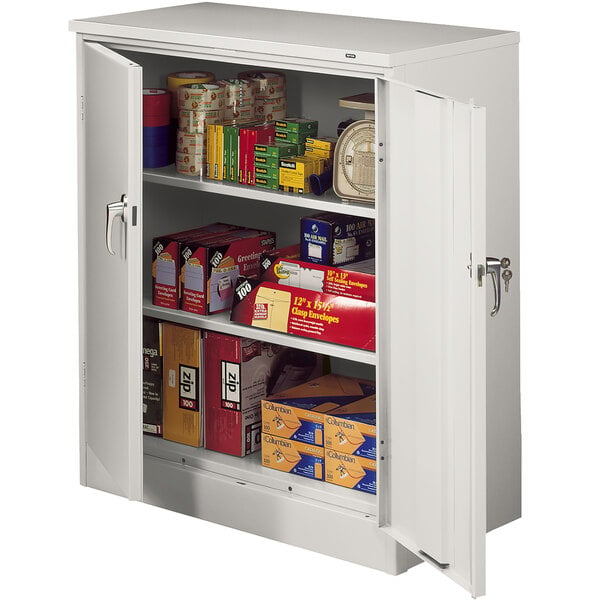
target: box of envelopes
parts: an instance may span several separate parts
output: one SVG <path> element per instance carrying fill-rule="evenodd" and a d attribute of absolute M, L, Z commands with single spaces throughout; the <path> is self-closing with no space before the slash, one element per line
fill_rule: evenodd
<path fill-rule="evenodd" d="M 375 303 L 328 293 L 247 278 L 238 278 L 233 300 L 231 320 L 240 323 L 257 327 L 350 346 L 371 351 L 375 351 Z"/>

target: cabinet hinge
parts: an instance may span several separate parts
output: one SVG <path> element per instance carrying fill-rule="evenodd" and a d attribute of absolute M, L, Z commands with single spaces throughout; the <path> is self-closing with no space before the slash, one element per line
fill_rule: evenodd
<path fill-rule="evenodd" d="M 450 564 L 448 563 L 442 563 L 433 558 L 432 556 L 421 550 L 419 550 L 419 554 L 429 562 L 438 568 L 444 570 L 449 568 Z"/>

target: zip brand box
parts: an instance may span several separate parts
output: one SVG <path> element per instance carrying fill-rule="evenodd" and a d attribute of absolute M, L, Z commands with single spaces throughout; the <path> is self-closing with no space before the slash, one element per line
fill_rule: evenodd
<path fill-rule="evenodd" d="M 263 433 L 319 446 L 324 446 L 324 424 L 325 414 L 375 393 L 375 382 L 332 374 L 317 378 L 310 382 L 270 396 L 262 400 L 262 427 Z"/>
<path fill-rule="evenodd" d="M 163 434 L 164 439 L 196 447 L 202 446 L 201 367 L 201 330 L 164 322 L 162 327 L 163 337 L 163 389 L 164 393 Z"/>
<path fill-rule="evenodd" d="M 330 412 L 325 418 L 324 427 L 324 444 L 326 448 L 347 454 L 355 455 L 375 460 L 377 456 L 376 439 L 376 399 L 373 395 Z"/>
<path fill-rule="evenodd" d="M 237 226 L 221 223 L 217 223 L 159 237 L 153 239 L 152 248 L 152 274 L 153 304 L 170 309 L 179 309 L 181 299 L 181 282 L 180 278 L 181 272 L 181 245 L 187 241 L 198 240 L 207 240 L 231 231 L 241 229 Z"/>
<path fill-rule="evenodd" d="M 143 321 L 143 397 L 143 433 L 162 436 L 163 408 L 162 377 L 162 348 L 161 337 L 162 325 L 160 321 L 144 316 Z"/>
<path fill-rule="evenodd" d="M 268 394 L 280 392 L 320 376 L 323 371 L 323 356 L 312 353 L 278 346 L 265 342 L 207 331 L 204 335 L 204 354 L 205 448 L 242 457 L 260 448 L 261 418 L 261 402 Z"/>
<path fill-rule="evenodd" d="M 346 454 L 329 449 L 325 449 L 325 481 L 344 487 L 369 493 L 376 494 L 376 461 L 362 457 Z"/>
<path fill-rule="evenodd" d="M 318 132 L 318 121 L 304 118 L 290 117 L 285 119 L 276 120 L 275 124 L 276 130 L 299 134 L 304 134 L 307 136 L 316 136 Z"/>
<path fill-rule="evenodd" d="M 272 435 L 262 433 L 262 465 L 277 470 L 319 480 L 324 480 L 324 448 L 305 443 L 277 437 Z"/>
<path fill-rule="evenodd" d="M 182 292 L 181 308 L 185 311 L 205 315 L 228 310 L 232 305 L 234 290 L 238 277 L 242 276 L 252 278 L 258 277 L 260 256 L 264 251 L 269 251 L 275 247 L 275 233 L 248 229 L 240 229 L 206 241 L 198 241 L 194 240 L 181 244 L 180 253 Z"/>
<path fill-rule="evenodd" d="M 375 274 L 375 263 L 373 259 L 359 263 L 355 263 L 346 268 L 329 267 L 306 262 L 291 258 L 272 257 L 267 268 L 264 268 L 265 263 L 261 257 L 261 281 L 274 283 L 284 287 L 293 287 L 342 296 L 371 302 L 375 302 L 376 283 Z"/>
<path fill-rule="evenodd" d="M 230 320 L 240 323 L 271 330 L 283 332 L 372 351 L 375 351 L 375 303 L 326 293 L 292 287 L 284 288 L 278 284 L 263 282 L 253 279 L 239 278 L 236 286 Z"/>
<path fill-rule="evenodd" d="M 306 262 L 331 266 L 338 266 L 375 258 L 375 220 L 359 217 L 326 212 L 301 218 L 301 259 Z"/>

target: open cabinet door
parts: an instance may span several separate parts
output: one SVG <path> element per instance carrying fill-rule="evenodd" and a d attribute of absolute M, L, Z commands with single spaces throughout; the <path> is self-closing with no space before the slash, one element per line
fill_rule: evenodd
<path fill-rule="evenodd" d="M 83 42 L 80 36 L 78 41 L 79 149 L 79 237 L 81 398 L 80 402 L 81 444 L 81 480 L 83 484 L 134 499 L 142 499 L 142 413 L 141 352 L 142 344 L 141 283 L 142 279 L 141 248 L 141 132 L 142 68 L 100 44 Z"/>
<path fill-rule="evenodd" d="M 485 333 L 485 270 L 480 278 L 479 264 L 485 268 L 485 109 L 415 90 L 398 82 L 380 80 L 377 85 L 378 123 L 381 173 L 378 179 L 378 323 L 378 389 L 381 454 L 378 478 L 380 525 L 401 544 L 470 591 L 474 598 L 485 593 L 486 468 L 485 404 L 486 356 Z"/>

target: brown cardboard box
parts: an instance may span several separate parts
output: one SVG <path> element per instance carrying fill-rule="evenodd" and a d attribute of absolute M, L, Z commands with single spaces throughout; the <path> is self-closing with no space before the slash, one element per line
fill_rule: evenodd
<path fill-rule="evenodd" d="M 199 448 L 202 444 L 202 410 L 201 401 L 202 397 L 201 364 L 201 330 L 163 322 L 163 399 L 164 403 L 163 422 L 163 438 Z"/>

